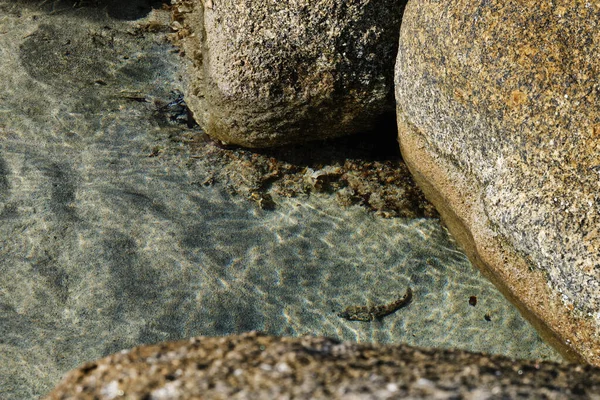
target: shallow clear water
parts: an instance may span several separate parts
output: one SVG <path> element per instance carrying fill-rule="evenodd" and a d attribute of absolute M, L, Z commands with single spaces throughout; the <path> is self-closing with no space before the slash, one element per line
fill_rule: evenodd
<path fill-rule="evenodd" d="M 197 184 L 201 174 L 185 146 L 169 139 L 185 130 L 157 118 L 153 101 L 169 102 L 178 86 L 179 59 L 166 43 L 127 35 L 132 24 L 82 18 L 74 26 L 71 15 L 25 15 L 8 15 L 0 21 L 0 97 L 0 239 L 0 398 L 33 398 L 48 391 L 66 371 L 88 361 L 136 345 L 199 335 L 223 335 L 256 329 L 278 335 L 313 334 L 363 342 L 402 343 L 500 353 L 519 358 L 559 359 L 552 349 L 542 343 L 534 330 L 479 272 L 475 270 L 436 220 L 381 219 L 358 207 L 344 209 L 326 195 L 295 199 L 277 199 L 276 211 L 258 210 L 253 203 L 229 195 L 218 185 L 207 187 Z M 104 71 L 98 72 L 93 63 L 75 72 L 53 66 L 51 50 L 40 59 L 40 38 L 53 38 L 59 46 L 66 37 L 86 39 L 93 32 L 112 35 L 113 51 L 127 53 L 127 58 L 109 54 L 102 59 Z M 350 305 L 388 303 L 404 293 L 409 285 L 415 293 L 411 305 L 383 319 L 369 323 L 344 321 L 335 314 Z M 123 93 L 141 93 L 147 102 L 130 101 Z M 157 145 L 166 150 L 157 157 L 148 156 Z M 477 296 L 477 306 L 469 306 L 469 296 Z M 106 84 L 94 84 L 99 73 Z M 107 33 L 102 25 L 114 24 Z"/>
<path fill-rule="evenodd" d="M 3 338 L 0 367 L 9 387 L 35 377 L 42 388 L 55 382 L 61 373 L 83 362 L 143 343 L 174 340 L 195 335 L 220 335 L 255 330 L 281 335 L 313 334 L 363 342 L 406 343 L 422 346 L 450 347 L 504 354 L 521 358 L 551 358 L 556 357 L 509 303 L 472 267 L 436 220 L 381 219 L 360 208 L 341 209 L 333 199 L 322 196 L 305 199 L 281 199 L 275 212 L 261 211 L 248 201 L 232 198 L 217 189 L 192 186 L 176 173 L 164 169 L 115 172 L 110 180 L 83 179 L 85 165 L 72 165 L 68 173 L 31 166 L 32 174 L 15 173 L 29 163 L 11 152 L 2 152 L 9 182 L 18 181 L 20 188 L 6 197 L 1 232 L 4 239 L 1 263 L 0 300 Z M 415 291 L 411 305 L 381 320 L 369 323 L 344 321 L 335 314 L 349 305 L 388 302 L 403 294 L 408 285 Z M 68 184 L 52 184 L 52 178 L 76 174 L 71 194 L 62 191 Z M 469 296 L 478 296 L 476 307 L 468 305 Z M 68 198 L 68 205 L 55 203 L 56 198 Z"/>

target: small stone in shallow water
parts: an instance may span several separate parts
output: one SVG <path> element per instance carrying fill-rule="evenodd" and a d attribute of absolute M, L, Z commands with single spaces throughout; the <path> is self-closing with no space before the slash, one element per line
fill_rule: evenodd
<path fill-rule="evenodd" d="M 409 287 L 404 295 L 395 301 L 385 305 L 365 306 L 349 306 L 342 312 L 337 315 L 340 317 L 352 321 L 363 321 L 368 322 L 385 317 L 401 308 L 405 307 L 412 301 L 412 289 Z"/>

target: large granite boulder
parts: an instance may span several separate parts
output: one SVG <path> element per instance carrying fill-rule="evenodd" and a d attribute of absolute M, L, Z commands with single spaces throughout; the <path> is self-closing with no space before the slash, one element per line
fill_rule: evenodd
<path fill-rule="evenodd" d="M 295 338 L 272 337 L 250 333 L 237 336 L 221 337 L 199 337 L 184 341 L 137 347 L 82 366 L 66 375 L 63 380 L 48 396 L 47 400 L 124 398 L 131 399 L 281 399 L 287 398 L 310 399 L 388 399 L 395 398 L 428 399 L 469 398 L 474 399 L 531 397 L 554 399 L 584 399 L 600 392 L 600 367 L 530 361 L 517 361 L 501 356 L 491 356 L 455 350 L 418 349 L 403 345 L 385 346 L 338 342 L 330 339 L 313 337 Z"/>
<path fill-rule="evenodd" d="M 297 1 L 259 0 L 249 1 L 227 0 L 175 0 L 173 7 L 174 21 L 172 25 L 177 31 L 176 41 L 190 61 L 187 76 L 186 102 L 200 125 L 208 134 L 224 142 L 251 147 L 264 147 L 341 136 L 373 129 L 385 114 L 394 116 L 393 69 L 398 42 L 398 31 L 405 0 L 339 0 Z"/>
<path fill-rule="evenodd" d="M 417 181 L 441 213 L 450 229 L 465 248 L 471 260 L 481 268 L 542 332 L 544 336 L 568 357 L 600 365 L 600 133 L 600 39 L 600 8 L 597 3 L 580 0 L 477 1 L 473 0 L 420 0 L 408 4 L 404 15 L 395 75 L 399 135 L 403 156 Z"/>

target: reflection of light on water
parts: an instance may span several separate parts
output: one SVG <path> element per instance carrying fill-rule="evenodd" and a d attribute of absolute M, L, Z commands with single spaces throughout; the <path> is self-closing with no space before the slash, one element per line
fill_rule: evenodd
<path fill-rule="evenodd" d="M 199 160 L 191 162 L 191 150 L 172 140 L 183 132 L 177 127 L 159 127 L 149 106 L 129 102 L 117 104 L 110 89 L 99 91 L 86 85 L 69 96 L 58 99 L 53 85 L 42 84 L 21 67 L 24 57 L 2 57 L 0 61 L 0 85 L 36 89 L 12 91 L 12 109 L 3 115 L 2 166 L 8 188 L 0 203 L 2 244 L 0 262 L 0 318 L 5 339 L 0 354 L 0 388 L 14 391 L 12 398 L 37 398 L 57 382 L 61 374 L 82 363 L 143 343 L 182 339 L 196 335 L 220 335 L 255 330 L 284 335 L 316 334 L 344 340 L 450 347 L 493 352 L 521 358 L 553 357 L 552 351 L 541 345 L 534 331 L 469 263 L 436 220 L 381 219 L 357 206 L 341 209 L 333 197 L 322 194 L 292 199 L 278 198 L 275 211 L 264 211 L 244 199 L 229 195 L 218 182 L 206 188 L 208 172 Z M 144 54 L 153 54 L 162 63 L 153 63 L 164 80 L 136 79 L 126 84 L 156 99 L 168 99 L 179 67 L 178 57 L 155 44 L 144 47 Z M 335 315 L 347 306 L 389 301 L 404 292 L 409 284 L 415 290 L 412 305 L 376 322 L 349 322 Z M 0 35 L 0 40 L 18 43 L 22 39 L 19 30 Z M 468 297 L 476 294 L 479 300 L 476 308 L 468 305 Z M 112 31 L 127 36 L 128 24 Z M 69 125 L 75 135 L 64 135 L 64 125 Z M 162 148 L 166 151 L 148 157 L 154 148 Z M 52 77 L 52 84 L 61 84 L 59 75 Z M 493 317 L 489 322 L 482 317 L 487 312 Z M 87 36 L 89 26 L 79 31 Z"/>
<path fill-rule="evenodd" d="M 121 183 L 91 186 L 75 206 L 84 221 L 73 228 L 76 234 L 61 239 L 56 250 L 69 256 L 67 289 L 51 285 L 52 280 L 37 278 L 24 264 L 7 270 L 6 282 L 23 282 L 6 295 L 27 318 L 40 318 L 48 324 L 55 323 L 52 316 L 64 311 L 68 319 L 51 334 L 82 338 L 71 350 L 69 357 L 89 359 L 144 342 L 174 340 L 197 335 L 225 335 L 256 329 L 274 335 L 316 335 L 360 342 L 401 343 L 494 352 L 522 358 L 552 356 L 539 342 L 535 333 L 491 285 L 476 272 L 436 220 L 381 219 L 359 207 L 340 208 L 332 197 L 317 195 L 301 199 L 275 198 L 279 206 L 272 212 L 255 209 L 253 204 L 228 196 L 215 186 L 190 192 L 187 181 L 179 182 L 174 177 L 146 179 L 132 172 L 123 176 L 134 189 L 121 190 Z M 415 291 L 411 305 L 374 322 L 346 321 L 336 314 L 351 305 L 385 304 L 404 294 L 408 285 Z M 62 229 L 59 220 L 38 217 L 28 221 L 32 238 L 47 237 L 47 231 Z M 26 286 L 53 299 L 42 303 L 39 297 L 17 292 Z M 6 249 L 20 257 L 20 242 L 8 240 Z M 477 307 L 468 306 L 468 297 L 478 296 Z M 494 316 L 490 323 L 482 317 L 487 312 Z M 69 253 L 71 244 L 77 251 Z"/>
<path fill-rule="evenodd" d="M 334 209 L 329 208 L 328 211 L 324 211 L 321 207 L 308 203 L 300 204 L 300 207 L 314 212 L 317 214 L 330 220 L 335 220 L 338 222 L 344 222 L 344 218 L 340 216 L 335 216 L 331 211 Z M 324 203 L 331 207 L 331 201 Z M 339 208 L 336 204 L 335 208 Z M 314 199 L 314 194 L 313 197 Z"/>
<path fill-rule="evenodd" d="M 503 327 L 500 318 L 493 328 L 481 323 L 484 319 L 465 308 L 467 298 L 474 292 L 487 299 L 492 308 L 496 306 L 498 316 L 514 311 L 489 283 L 476 272 L 438 223 L 432 220 L 381 220 L 359 208 L 339 209 L 332 199 L 322 196 L 307 199 L 306 204 L 289 206 L 289 199 L 278 199 L 279 211 L 270 216 L 265 214 L 265 223 L 277 233 L 278 245 L 286 247 L 292 256 L 288 265 L 277 267 L 278 260 L 266 258 L 262 269 L 278 268 L 279 293 L 267 290 L 270 302 L 286 301 L 283 325 L 293 326 L 294 332 L 331 336 L 342 340 L 369 341 L 388 343 L 404 342 L 422 346 L 458 347 L 479 351 L 491 350 L 506 353 L 507 346 L 502 345 Z M 335 314 L 349 305 L 358 305 L 386 303 L 401 295 L 409 284 L 415 291 L 414 304 L 380 320 L 369 323 L 344 321 Z M 302 265 L 318 265 L 316 280 L 298 282 L 302 277 Z M 310 240 L 311 252 L 296 251 L 294 241 Z M 529 329 L 523 340 L 535 345 L 537 335 L 522 321 L 522 329 Z M 523 343 L 514 344 L 512 351 Z M 286 223 L 298 224 L 292 228 Z M 484 301 L 479 309 L 483 312 Z"/>

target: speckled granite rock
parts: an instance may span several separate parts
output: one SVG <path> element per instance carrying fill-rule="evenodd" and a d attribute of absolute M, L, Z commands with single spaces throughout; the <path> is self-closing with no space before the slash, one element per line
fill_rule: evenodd
<path fill-rule="evenodd" d="M 188 340 L 134 348 L 85 365 L 67 374 L 63 380 L 48 396 L 47 400 L 132 398 L 141 399 L 173 399 L 228 398 L 243 399 L 308 398 L 383 399 L 394 398 L 427 399 L 465 398 L 474 399 L 530 397 L 552 399 L 594 398 L 600 391 L 600 369 L 596 367 L 546 362 L 518 361 L 499 356 L 490 356 L 462 351 L 422 349 L 401 345 L 391 347 L 338 342 L 331 339 L 311 337 L 297 338 L 278 338 L 249 333 L 230 337 L 199 337 Z"/>
<path fill-rule="evenodd" d="M 288 1 L 177 0 L 173 6 L 174 20 L 173 27 L 179 31 L 175 38 L 190 61 L 186 99 L 187 103 L 199 123 L 208 134 L 225 142 L 251 147 L 263 147 L 345 135 L 373 129 L 383 114 L 393 113 L 393 70 L 398 38 L 398 28 L 405 1 L 387 0 L 383 1 L 351 0 Z"/>
<path fill-rule="evenodd" d="M 600 365 L 600 261 L 599 206 L 600 139 L 599 42 L 600 3 L 594 2 L 561 0 L 550 3 L 542 0 L 529 0 L 520 2 L 457 0 L 443 2 L 424 0 L 408 4 L 404 17 L 396 68 L 396 90 L 399 132 L 403 157 L 419 183 L 444 217 L 451 230 L 466 249 L 472 261 L 483 269 L 560 350 L 569 357 Z"/>

